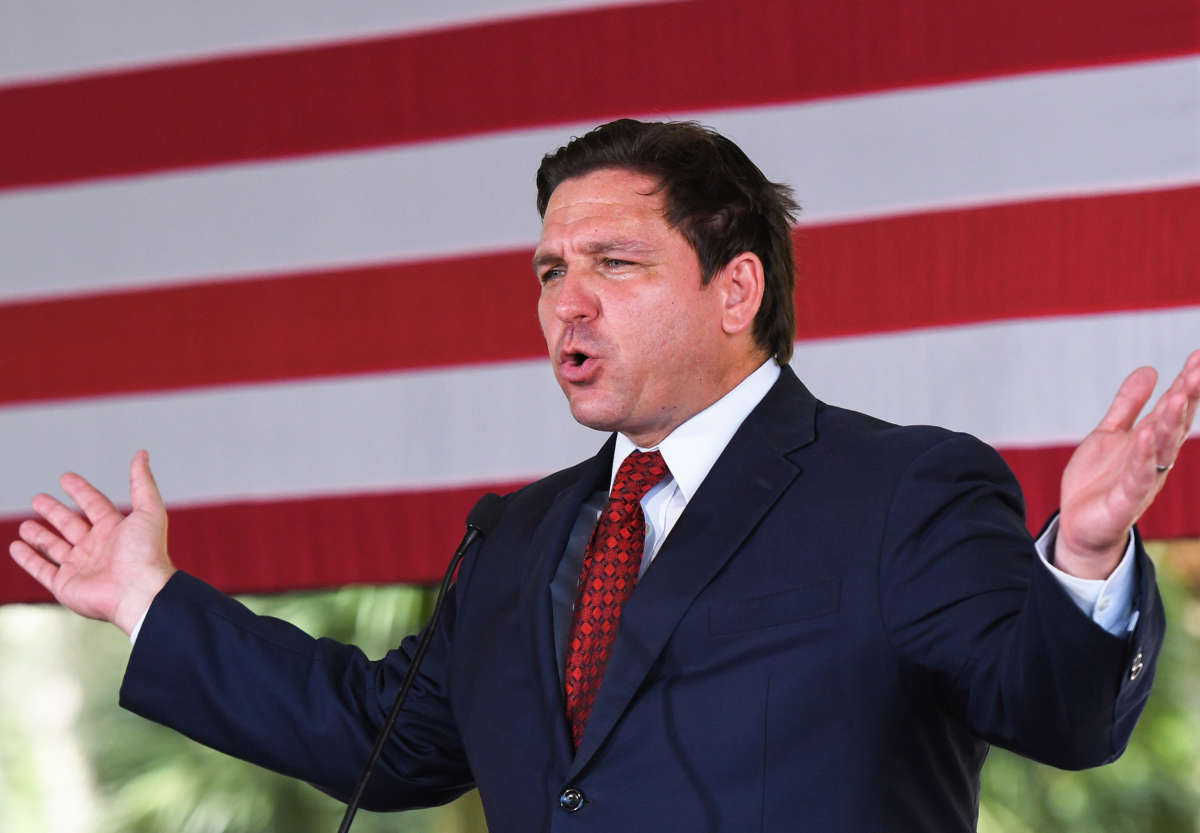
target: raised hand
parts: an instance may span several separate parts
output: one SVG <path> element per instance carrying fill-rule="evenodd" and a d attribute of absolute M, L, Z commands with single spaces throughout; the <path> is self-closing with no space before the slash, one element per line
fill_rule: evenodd
<path fill-rule="evenodd" d="M 1139 368 L 1124 380 L 1105 418 L 1083 441 L 1069 461 L 1062 478 L 1061 513 L 1055 549 L 1055 563 L 1061 570 L 1085 578 L 1105 578 L 1120 561 L 1131 526 L 1153 502 L 1161 489 L 1192 424 L 1200 398 L 1200 349 L 1190 355 L 1182 371 L 1148 414 L 1136 419 L 1152 393 L 1158 374 L 1150 367 Z"/>
<path fill-rule="evenodd" d="M 21 540 L 10 543 L 9 551 L 14 560 L 66 607 L 84 616 L 110 621 L 129 634 L 174 570 L 167 553 L 167 514 L 149 465 L 147 451 L 139 451 L 130 465 L 130 494 L 132 510 L 126 517 L 104 495 L 78 474 L 68 473 L 59 480 L 63 488 L 82 511 L 83 517 L 51 496 L 39 493 L 33 500 L 33 508 L 50 526 L 34 521 L 24 521 L 17 530 Z"/>

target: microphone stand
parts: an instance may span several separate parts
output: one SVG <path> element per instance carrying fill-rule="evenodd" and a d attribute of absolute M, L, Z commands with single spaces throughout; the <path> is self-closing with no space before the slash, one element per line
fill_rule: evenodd
<path fill-rule="evenodd" d="M 377 764 L 387 740 L 396 722 L 420 664 L 430 645 L 442 610 L 446 592 L 453 583 L 456 570 L 467 550 L 479 538 L 491 531 L 498 522 L 504 507 L 502 498 L 493 493 L 488 493 L 479 500 L 469 514 L 466 522 L 467 530 L 452 558 L 442 581 L 431 616 L 425 627 L 416 650 L 385 723 L 379 734 L 357 782 L 337 833 L 347 833 L 356 814 L 364 792 Z"/>

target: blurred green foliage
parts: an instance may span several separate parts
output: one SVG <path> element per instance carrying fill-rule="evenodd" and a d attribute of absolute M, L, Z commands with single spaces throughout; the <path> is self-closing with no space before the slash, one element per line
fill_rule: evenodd
<path fill-rule="evenodd" d="M 993 749 L 983 772 L 983 793 L 979 833 L 1194 833 L 1200 830 L 1200 600 L 1170 568 L 1170 559 L 1164 557 L 1167 545 L 1156 543 L 1147 545 L 1159 566 L 1158 577 L 1168 620 L 1167 638 L 1159 660 L 1153 692 L 1125 754 L 1112 765 L 1081 772 L 1067 772 L 1039 765 L 1000 749 Z"/>
<path fill-rule="evenodd" d="M 82 620 L 54 607 L 0 609 L 0 645 L 6 646 L 6 669 L 43 652 L 32 638 L 19 661 L 12 662 L 21 649 L 3 636 L 12 629 L 39 640 L 44 651 L 47 633 L 59 635 L 50 641 L 60 663 L 80 684 L 82 699 L 75 722 L 79 744 L 91 766 L 91 788 L 99 798 L 82 833 L 269 833 L 337 830 L 345 805 L 300 782 L 230 758 L 116 707 L 117 694 L 130 649 L 127 637 L 107 624 Z M 399 587 L 348 587 L 334 591 L 242 599 L 256 611 L 288 620 L 307 631 L 358 644 L 370 656 L 378 657 L 428 618 L 434 594 L 425 588 Z M 32 727 L 11 726 L 13 714 L 0 710 L 2 747 L 14 754 L 0 757 L 0 831 L 63 833 L 41 809 L 60 801 L 52 772 L 43 772 L 40 779 L 30 777 L 29 752 L 45 740 L 34 740 Z M 361 833 L 471 833 L 486 830 L 477 796 L 474 792 L 445 807 L 400 814 L 358 813 L 352 829 Z"/>
<path fill-rule="evenodd" d="M 334 831 L 345 806 L 306 785 L 231 759 L 115 707 L 116 696 L 130 647 L 124 636 L 109 625 L 81 620 L 54 607 L 12 607 L 0 609 L 0 685 L 0 830 L 18 833 L 163 833 L 246 833 Z M 1160 569 L 1160 583 L 1171 624 L 1153 695 L 1126 754 L 1113 766 L 1081 773 L 1061 772 L 994 749 L 985 770 L 979 833 L 1200 833 L 1200 603 L 1169 570 Z M 289 620 L 310 632 L 356 643 L 371 656 L 379 656 L 429 616 L 433 591 L 406 587 L 361 587 L 245 600 L 254 610 Z M 360 833 L 484 833 L 487 828 L 475 793 L 445 807 L 402 814 L 360 813 L 353 828 Z"/>

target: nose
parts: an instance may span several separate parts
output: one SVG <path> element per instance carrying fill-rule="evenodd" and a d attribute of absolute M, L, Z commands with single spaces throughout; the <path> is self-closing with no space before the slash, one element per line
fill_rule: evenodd
<path fill-rule="evenodd" d="M 568 270 L 566 274 L 557 280 L 554 287 L 554 312 L 556 317 L 565 323 L 571 323 L 596 317 L 599 309 L 598 299 L 586 280 L 578 275 L 578 270 Z"/>

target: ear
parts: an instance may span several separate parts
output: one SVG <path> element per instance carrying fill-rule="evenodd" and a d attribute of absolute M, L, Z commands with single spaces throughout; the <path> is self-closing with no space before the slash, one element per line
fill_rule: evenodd
<path fill-rule="evenodd" d="M 752 331 L 753 322 L 761 304 L 765 286 L 765 278 L 763 266 L 758 256 L 751 252 L 743 252 L 729 261 L 718 276 L 724 293 L 722 317 L 722 327 L 725 334 L 734 335 Z"/>

